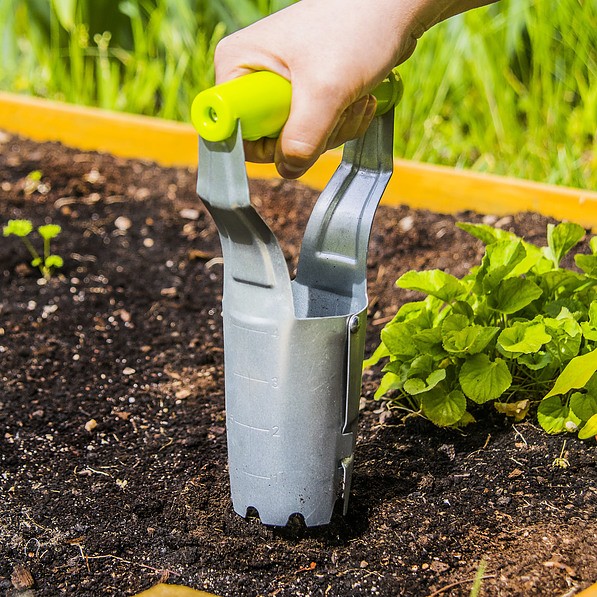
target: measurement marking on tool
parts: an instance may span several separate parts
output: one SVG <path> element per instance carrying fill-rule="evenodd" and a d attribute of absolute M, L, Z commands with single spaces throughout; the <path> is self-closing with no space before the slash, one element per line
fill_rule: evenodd
<path fill-rule="evenodd" d="M 264 380 L 259 378 L 255 378 L 249 375 L 244 375 L 234 371 L 234 375 L 248 381 L 259 382 L 257 383 L 268 384 L 268 380 Z"/>
<path fill-rule="evenodd" d="M 262 476 L 246 472 L 247 471 L 243 471 L 243 474 L 250 477 L 255 478 L 266 480 L 270 480 L 272 479 L 268 476 Z"/>
<path fill-rule="evenodd" d="M 257 427 L 247 424 L 242 423 L 234 419 L 234 423 L 240 426 L 257 431 L 266 433 L 270 433 L 270 429 L 261 428 Z"/>
<path fill-rule="evenodd" d="M 259 334 L 264 334 L 269 335 L 270 332 L 266 330 L 261 330 L 241 325 L 235 322 L 232 322 L 232 325 L 237 328 L 243 330 Z"/>

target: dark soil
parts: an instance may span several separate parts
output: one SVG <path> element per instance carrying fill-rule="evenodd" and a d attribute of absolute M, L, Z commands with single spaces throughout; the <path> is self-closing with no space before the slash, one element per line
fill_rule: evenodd
<path fill-rule="evenodd" d="M 468 595 L 481 561 L 487 562 L 482 595 L 573 595 L 597 579 L 597 479 L 595 444 L 543 433 L 531 421 L 514 425 L 497 414 L 462 432 L 439 430 L 420 418 L 403 421 L 372 398 L 380 373 L 365 374 L 352 496 L 348 516 L 337 516 L 327 528 L 275 530 L 232 513 L 227 478 L 220 305 L 222 269 L 217 231 L 195 195 L 195 172 L 159 167 L 2 135 L 0 145 L 0 226 L 10 218 L 30 218 L 36 225 L 52 221 L 64 229 L 53 245 L 65 261 L 63 270 L 46 284 L 29 265 L 24 247 L 13 237 L 0 240 L 0 594 L 17 595 L 15 568 L 31 572 L 34 595 L 131 595 L 164 580 L 231 596 Z M 454 227 L 455 220 L 496 222 L 497 218 L 467 213 L 455 217 L 402 208 L 379 208 L 371 243 L 369 352 L 374 348 L 381 326 L 410 295 L 393 287 L 395 279 L 408 268 L 440 267 L 460 276 L 481 257 L 482 245 Z M 280 239 L 292 268 L 315 193 L 297 183 L 253 181 L 253 199 Z M 496 223 L 538 242 L 544 238 L 546 218 L 531 214 L 517 214 Z M 41 184 L 26 176 L 37 169 L 42 173 Z M 553 465 L 560 454 L 570 466 Z"/>

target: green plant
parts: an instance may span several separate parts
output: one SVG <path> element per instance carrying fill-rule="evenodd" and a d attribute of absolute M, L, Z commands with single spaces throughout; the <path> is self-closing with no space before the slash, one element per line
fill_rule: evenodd
<path fill-rule="evenodd" d="M 47 2 L 40 0 L 15 0 L 11 2 L 0 1 L 0 33 L 4 59 L 0 63 L 0 87 L 75 103 L 188 121 L 190 105 L 197 92 L 213 84 L 213 59 L 216 43 L 227 33 L 243 27 L 273 11 L 290 4 L 292 0 L 127 0 L 118 3 L 107 0 L 54 0 Z"/>
<path fill-rule="evenodd" d="M 577 432 L 581 440 L 597 435 L 597 268 L 597 236 L 590 240 L 591 254 L 576 254 L 575 259 L 579 272 L 562 267 L 561 262 L 585 235 L 584 229 L 576 224 L 547 225 L 547 247 L 537 247 L 512 233 L 482 224 L 458 223 L 459 227 L 483 241 L 486 247 L 482 262 L 461 279 L 440 270 L 406 272 L 395 284 L 401 288 L 422 292 L 428 296 L 423 300 L 405 304 L 381 333 L 381 344 L 365 365 L 370 366 L 388 358 L 376 398 L 394 391 L 389 400 L 397 407 L 426 417 L 439 426 L 462 426 L 475 421 L 469 410 L 471 404 L 493 403 L 498 410 L 519 420 L 525 417 L 531 405 L 536 404 L 539 423 L 548 433 Z"/>
<path fill-rule="evenodd" d="M 45 279 L 50 279 L 53 270 L 63 267 L 63 259 L 59 255 L 51 253 L 50 246 L 50 241 L 56 237 L 61 231 L 61 226 L 54 224 L 49 224 L 40 226 L 36 229 L 43 242 L 43 252 L 41 256 L 31 242 L 29 236 L 33 230 L 33 226 L 31 220 L 17 219 L 13 219 L 8 221 L 7 225 L 3 229 L 3 237 L 14 236 L 19 237 L 29 252 L 32 258 L 31 265 L 38 268 Z"/>
<path fill-rule="evenodd" d="M 483 558 L 479 563 L 478 568 L 468 597 L 479 597 L 485 575 L 485 571 L 487 567 L 487 561 Z"/>

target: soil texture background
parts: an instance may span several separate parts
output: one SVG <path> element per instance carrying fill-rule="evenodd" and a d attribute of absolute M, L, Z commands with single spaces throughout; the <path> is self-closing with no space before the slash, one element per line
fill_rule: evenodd
<path fill-rule="evenodd" d="M 379 371 L 365 372 L 350 510 L 323 529 L 266 528 L 255 519 L 245 520 L 231 510 L 227 473 L 221 318 L 222 266 L 217 230 L 195 194 L 195 171 L 160 167 L 0 134 L 0 226 L 11 218 L 29 218 L 36 225 L 52 222 L 63 227 L 53 249 L 64 258 L 64 267 L 46 283 L 30 265 L 27 252 L 16 237 L 0 238 L 0 594 L 47 596 L 132 595 L 161 581 L 183 584 L 225 596 L 385 596 L 468 595 L 480 562 L 485 562 L 482 596 L 572 596 L 597 579 L 597 479 L 595 443 L 542 433 L 532 421 L 514 424 L 496 413 L 461 432 L 437 429 L 421 418 L 404 421 L 372 397 L 380 378 Z M 514 231 L 532 242 L 544 242 L 547 219 L 530 213 L 501 217 L 463 212 L 456 217 L 409 209 L 381 207 L 376 217 L 370 248 L 368 354 L 375 348 L 381 327 L 412 294 L 394 288 L 395 280 L 408 269 L 439 268 L 461 276 L 482 256 L 482 244 L 454 226 L 455 221 L 485 221 Z M 306 219 L 318 194 L 296 183 L 252 181 L 252 199 L 280 240 L 291 270 L 295 268 Z M 564 468 L 553 463 L 559 456 L 569 464 Z"/>

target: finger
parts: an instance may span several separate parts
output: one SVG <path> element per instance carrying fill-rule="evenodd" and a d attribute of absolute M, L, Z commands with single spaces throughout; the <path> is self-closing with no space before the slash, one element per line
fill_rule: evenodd
<path fill-rule="evenodd" d="M 293 93 L 291 111 L 288 119 L 281 133 L 276 149 L 275 161 L 279 173 L 286 178 L 298 178 L 312 165 L 325 149 L 329 137 L 340 118 L 344 108 L 333 89 L 325 89 L 325 85 L 320 86 L 318 91 L 313 91 L 315 85 L 293 80 Z"/>
<path fill-rule="evenodd" d="M 253 69 L 245 65 L 241 52 L 237 45 L 236 39 L 237 35 L 233 34 L 220 40 L 216 46 L 214 56 L 215 83 L 220 84 L 234 78 L 253 72 Z"/>
<path fill-rule="evenodd" d="M 273 163 L 275 159 L 276 144 L 277 140 L 272 138 L 261 138 L 255 141 L 245 141 L 244 144 L 245 157 L 247 161 L 257 163 Z"/>
<path fill-rule="evenodd" d="M 350 140 L 355 139 L 363 135 L 369 126 L 374 116 L 377 103 L 374 96 L 369 95 L 360 99 L 347 108 L 328 140 L 326 145 L 326 149 L 331 149 L 339 146 Z"/>

